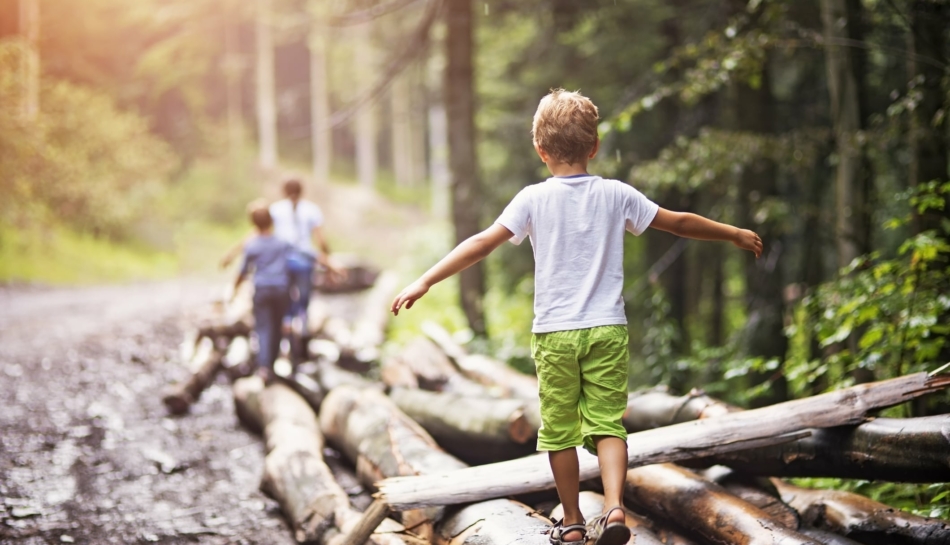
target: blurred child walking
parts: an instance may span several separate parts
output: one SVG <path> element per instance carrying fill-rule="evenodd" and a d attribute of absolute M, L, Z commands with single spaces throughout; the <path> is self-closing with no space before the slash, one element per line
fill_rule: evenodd
<path fill-rule="evenodd" d="M 523 189 L 516 195 L 493 225 L 464 241 L 397 296 L 390 307 L 395 315 L 404 306 L 408 309 L 435 284 L 485 258 L 506 240 L 519 244 L 528 236 L 535 257 L 535 287 L 532 350 L 538 373 L 542 420 L 537 449 L 547 452 L 565 517 L 550 531 L 552 544 L 583 545 L 589 531 L 578 506 L 579 468 L 576 447 L 581 446 L 598 456 L 605 496 L 605 512 L 590 524 L 592 538 L 602 545 L 623 545 L 630 537 L 622 508 L 622 494 L 627 465 L 627 434 L 620 421 L 627 402 L 628 336 L 623 301 L 623 238 L 626 231 L 639 236 L 649 227 L 693 239 L 726 241 L 760 256 L 763 243 L 754 232 L 719 223 L 694 214 L 665 211 L 628 184 L 587 173 L 588 162 L 599 151 L 597 107 L 582 94 L 556 89 L 541 100 L 532 124 L 534 148 L 553 176 Z"/>

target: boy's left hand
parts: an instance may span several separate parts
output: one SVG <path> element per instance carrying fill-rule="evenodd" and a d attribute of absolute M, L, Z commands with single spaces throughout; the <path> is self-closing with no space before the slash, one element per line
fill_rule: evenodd
<path fill-rule="evenodd" d="M 756 258 L 760 257 L 763 250 L 763 243 L 760 237 L 754 231 L 743 229 L 739 229 L 735 240 L 732 241 L 734 245 L 742 249 L 750 251 L 755 254 Z"/>
<path fill-rule="evenodd" d="M 406 309 L 411 308 L 415 301 L 427 293 L 429 286 L 421 280 L 417 281 L 404 288 L 394 300 L 391 306 L 391 312 L 397 316 L 399 311 L 404 304 Z"/>

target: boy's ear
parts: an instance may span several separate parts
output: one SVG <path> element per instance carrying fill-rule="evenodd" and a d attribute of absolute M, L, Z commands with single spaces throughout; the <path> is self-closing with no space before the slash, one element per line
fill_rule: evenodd
<path fill-rule="evenodd" d="M 533 144 L 536 151 L 542 162 L 547 163 L 549 162 L 549 156 L 535 141 Z"/>
<path fill-rule="evenodd" d="M 589 159 L 593 159 L 596 155 L 599 150 L 599 148 L 600 142 L 599 137 L 595 140 L 595 143 L 589 155 Z"/>

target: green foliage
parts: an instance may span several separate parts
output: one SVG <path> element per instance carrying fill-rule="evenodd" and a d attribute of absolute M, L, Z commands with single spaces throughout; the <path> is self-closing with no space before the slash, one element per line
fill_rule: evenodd
<path fill-rule="evenodd" d="M 897 483 L 829 478 L 796 478 L 791 480 L 796 485 L 808 488 L 840 490 L 856 493 L 871 499 L 920 516 L 948 520 L 950 516 L 950 483 L 923 484 Z"/>

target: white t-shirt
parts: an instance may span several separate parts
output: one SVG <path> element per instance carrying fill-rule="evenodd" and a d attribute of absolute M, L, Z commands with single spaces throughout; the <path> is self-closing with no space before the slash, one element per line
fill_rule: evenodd
<path fill-rule="evenodd" d="M 274 224 L 274 233 L 276 237 L 293 245 L 295 249 L 312 256 L 317 256 L 317 251 L 312 242 L 312 230 L 323 225 L 323 213 L 315 203 L 305 200 L 299 200 L 295 209 L 292 202 L 288 198 L 273 203 L 269 208 Z"/>
<path fill-rule="evenodd" d="M 616 180 L 604 179 L 590 174 L 576 177 L 553 177 L 543 182 L 526 187 L 518 193 L 496 221 L 513 233 L 512 242 L 519 245 L 526 235 L 530 238 L 535 260 L 534 333 L 570 330 L 609 325 L 627 324 L 622 297 L 623 279 L 623 238 L 626 230 L 638 236 L 648 229 L 660 207 L 631 186 Z"/>

